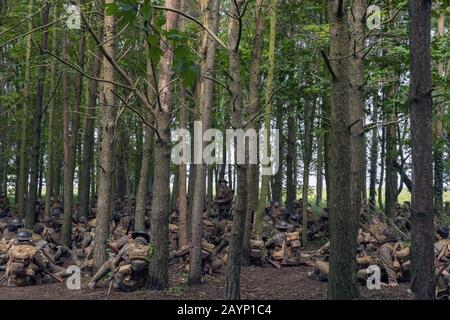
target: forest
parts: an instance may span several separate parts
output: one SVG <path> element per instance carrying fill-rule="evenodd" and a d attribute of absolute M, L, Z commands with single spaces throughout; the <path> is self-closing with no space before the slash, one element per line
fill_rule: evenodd
<path fill-rule="evenodd" d="M 450 0 L 0 0 L 0 299 L 101 299 L 350 300 L 361 299 L 450 300 L 450 149 L 450 33 Z"/>

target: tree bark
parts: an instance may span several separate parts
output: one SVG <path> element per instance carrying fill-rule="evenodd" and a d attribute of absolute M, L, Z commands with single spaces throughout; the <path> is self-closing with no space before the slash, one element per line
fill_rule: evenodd
<path fill-rule="evenodd" d="M 98 87 L 98 82 L 89 78 L 88 85 L 88 96 L 86 109 L 85 126 L 83 140 L 83 152 L 80 172 L 79 191 L 79 197 L 80 201 L 79 214 L 82 216 L 88 216 L 90 203 L 90 191 L 91 175 L 92 161 L 93 163 L 94 147 L 95 119 Z M 100 49 L 97 49 L 96 54 L 98 58 L 93 58 L 90 69 L 92 70 L 94 77 L 99 77 L 100 72 L 102 53 Z M 101 42 L 103 35 L 103 31 L 99 30 L 99 38 Z"/>
<path fill-rule="evenodd" d="M 308 202 L 309 180 L 310 170 L 310 165 L 312 158 L 312 142 L 315 106 L 311 101 L 306 101 L 304 105 L 304 128 L 305 126 L 304 137 L 303 149 L 304 165 L 303 182 L 302 193 L 302 217 L 302 243 L 305 248 L 308 243 L 307 233 L 308 227 L 308 218 L 307 214 Z"/>
<path fill-rule="evenodd" d="M 434 149 L 433 160 L 434 158 L 434 211 L 437 216 L 443 213 L 443 198 L 444 190 L 443 186 L 444 182 L 444 152 L 445 138 L 442 118 L 444 117 L 446 108 L 448 108 L 448 103 L 445 102 L 437 108 L 436 115 L 433 119 L 434 141 L 433 145 Z M 438 35 L 442 38 L 445 34 L 445 14 L 441 13 L 438 20 Z M 438 65 L 438 72 L 439 76 L 444 78 L 447 74 L 445 64 L 441 61 Z"/>
<path fill-rule="evenodd" d="M 264 127 L 266 131 L 265 141 L 266 147 L 269 151 L 270 142 L 269 139 L 271 107 L 271 100 L 275 67 L 275 56 L 276 34 L 276 4 L 271 8 L 270 19 L 269 53 L 269 64 L 265 102 L 265 108 Z M 258 206 L 255 217 L 255 230 L 256 234 L 260 235 L 262 231 L 263 220 L 265 213 L 265 208 L 267 203 L 269 192 L 269 176 L 266 175 L 261 177 L 261 186 Z"/>
<path fill-rule="evenodd" d="M 46 188 L 45 203 L 44 214 L 44 218 L 50 218 L 50 198 L 52 194 L 54 182 L 54 126 L 55 104 L 55 99 L 53 98 L 50 102 L 49 114 L 48 127 L 48 137 L 47 144 L 48 150 L 47 169 Z M 51 82 L 50 91 L 51 93 L 55 92 L 57 83 L 56 62 L 54 58 L 51 58 L 50 72 L 51 74 Z M 56 55 L 57 41 L 57 33 L 54 31 L 52 41 L 52 53 Z M 54 4 L 53 11 L 53 17 L 56 17 L 58 13 L 58 6 Z"/>
<path fill-rule="evenodd" d="M 45 56 L 45 51 L 47 50 L 48 40 L 48 28 L 46 27 L 42 30 L 40 44 L 40 61 L 38 81 L 36 92 L 36 107 L 34 112 L 33 125 L 33 141 L 31 155 L 30 173 L 29 194 L 27 208 L 27 213 L 25 219 L 25 226 L 30 229 L 32 228 L 36 220 L 35 207 L 36 202 L 37 202 L 38 176 L 40 166 L 39 162 L 40 158 L 41 125 L 45 83 L 45 79 L 47 67 Z M 49 10 L 50 6 L 47 0 L 44 3 L 45 5 L 42 11 L 41 20 L 41 25 L 44 26 L 48 24 L 49 18 Z"/>
<path fill-rule="evenodd" d="M 158 77 L 157 90 L 160 94 L 159 104 L 155 116 L 155 125 L 158 133 L 155 142 L 155 164 L 154 177 L 155 181 L 154 190 L 154 197 L 152 205 L 152 213 L 150 223 L 150 245 L 152 252 L 149 262 L 148 276 L 146 285 L 147 289 L 165 290 L 168 286 L 169 238 L 168 222 L 169 214 L 170 193 L 166 191 L 170 189 L 170 169 L 171 143 L 170 124 L 172 116 L 173 102 L 173 85 L 172 80 L 174 72 L 172 67 L 173 63 L 173 51 L 168 48 L 164 37 L 161 41 L 161 47 L 164 53 L 160 61 Z M 171 11 L 165 11 L 166 21 L 164 30 L 168 32 L 177 28 L 177 24 L 178 14 Z M 176 10 L 180 9 L 180 0 L 165 0 L 165 7 L 171 8 Z"/>
<path fill-rule="evenodd" d="M 242 249 L 245 227 L 247 199 L 247 183 L 246 164 L 236 164 L 236 199 L 229 251 L 229 259 L 227 265 L 225 285 L 225 300 L 240 300 L 240 276 L 242 257 Z M 230 5 L 229 32 L 229 72 L 233 80 L 230 82 L 230 108 L 232 116 L 231 124 L 234 130 L 241 129 L 242 125 L 241 111 L 242 105 L 242 95 L 240 65 L 240 50 L 239 52 L 242 24 L 241 16 L 244 3 L 244 0 L 236 0 Z M 235 152 L 237 152 L 236 144 L 235 146 Z"/>
<path fill-rule="evenodd" d="M 411 208 L 412 213 L 411 248 L 412 281 L 411 287 L 415 299 L 435 299 L 435 281 L 433 211 L 433 160 L 432 147 L 433 143 L 432 130 L 432 98 L 431 49 L 431 0 L 409 0 L 410 28 L 410 64 L 411 76 L 409 101 L 410 107 L 413 178 L 413 188 Z"/>
<path fill-rule="evenodd" d="M 18 183 L 17 211 L 20 218 L 25 218 L 26 208 L 25 199 L 27 192 L 27 180 L 28 175 L 27 170 L 27 132 L 27 128 L 29 124 L 29 105 L 31 105 L 29 83 L 30 85 L 30 67 L 32 44 L 32 32 L 27 37 L 26 46 L 25 69 L 24 85 L 23 92 L 24 100 L 22 112 L 23 112 L 22 116 L 21 131 L 19 163 Z M 33 12 L 33 6 L 34 0 L 29 0 L 28 13 L 30 16 Z M 33 23 L 31 18 L 28 24 L 28 31 L 33 30 Z"/>
<path fill-rule="evenodd" d="M 349 93 L 349 64 L 348 51 L 350 47 L 349 28 L 347 19 L 348 7 L 348 0 L 331 0 L 329 4 L 330 28 L 330 60 L 331 67 L 334 72 L 331 83 L 331 123 L 330 174 L 331 181 L 330 232 L 330 269 L 328 287 L 328 298 L 333 299 L 353 299 L 357 297 L 356 267 L 356 254 L 355 247 L 357 240 L 356 216 L 352 213 L 351 196 L 351 145 Z"/>
<path fill-rule="evenodd" d="M 371 137 L 370 158 L 370 167 L 369 190 L 369 207 L 371 212 L 375 212 L 376 200 L 376 187 L 377 179 L 378 157 L 378 139 L 379 141 L 378 132 L 378 128 L 373 128 Z M 378 121 L 378 111 L 379 107 L 378 105 L 379 101 L 378 96 L 378 92 L 375 92 L 373 99 L 373 111 L 371 119 L 374 123 Z"/>
<path fill-rule="evenodd" d="M 260 105 L 259 95 L 261 86 L 261 73 L 260 71 L 263 46 L 264 17 L 262 13 L 264 2 L 264 0 L 257 0 L 255 5 L 256 23 L 252 47 L 252 57 L 250 67 L 249 94 L 249 110 L 248 119 L 256 119 Z M 258 180 L 258 173 L 259 169 L 258 164 L 248 164 L 247 173 L 247 190 L 248 198 L 244 239 L 242 265 L 247 266 L 251 264 L 250 252 L 251 252 L 250 242 L 252 227 L 252 220 L 254 212 L 257 210 L 258 204 L 259 189 Z M 259 123 L 254 120 L 246 128 L 250 130 L 255 130 L 259 128 Z"/>
<path fill-rule="evenodd" d="M 190 255 L 190 270 L 188 283 L 192 285 L 201 283 L 202 267 L 202 252 L 201 245 L 203 237 L 202 224 L 203 226 L 203 217 L 206 189 L 205 183 L 207 166 L 201 158 L 202 164 L 196 165 L 195 186 L 192 216 L 192 243 Z M 202 126 L 202 136 L 210 126 L 213 103 L 213 91 L 214 85 L 213 81 L 214 75 L 213 71 L 215 60 L 217 42 L 204 30 L 201 42 L 199 53 L 202 60 L 201 67 L 202 78 L 197 85 L 197 93 L 198 109 Z M 200 0 L 199 2 L 203 18 L 203 23 L 210 28 L 216 34 L 219 28 L 219 0 Z M 202 141 L 202 148 L 200 155 L 208 144 Z"/>
<path fill-rule="evenodd" d="M 109 224 L 111 212 L 111 199 L 113 178 L 114 154 L 114 143 L 116 111 L 114 105 L 115 101 L 113 92 L 114 86 L 108 82 L 101 82 L 99 90 L 100 94 L 99 122 L 100 130 L 100 136 L 98 156 L 97 195 L 97 207 L 96 225 L 94 243 L 94 258 L 95 270 L 98 270 L 107 259 L 106 250 L 106 241 L 109 234 Z M 109 56 L 113 56 L 114 48 L 114 17 L 106 14 L 105 10 L 103 25 L 103 45 L 104 49 Z M 111 81 L 114 79 L 114 72 L 113 67 L 106 57 L 104 56 L 102 60 L 101 71 L 101 78 Z M 105 4 L 109 4 L 115 2 L 112 0 L 105 0 Z"/>

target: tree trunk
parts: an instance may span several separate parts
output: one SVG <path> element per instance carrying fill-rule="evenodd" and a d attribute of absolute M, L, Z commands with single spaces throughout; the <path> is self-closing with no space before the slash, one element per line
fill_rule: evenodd
<path fill-rule="evenodd" d="M 109 234 L 109 224 L 111 212 L 111 199 L 113 178 L 114 154 L 114 149 L 113 145 L 115 132 L 115 128 L 116 108 L 114 107 L 115 101 L 113 92 L 114 88 L 113 84 L 106 82 L 100 82 L 100 102 L 99 115 L 100 137 L 98 155 L 97 195 L 97 206 L 96 225 L 94 243 L 94 258 L 95 270 L 98 270 L 107 259 L 106 250 L 106 241 Z M 114 17 L 106 14 L 106 10 L 104 13 L 103 32 L 103 45 L 104 49 L 109 56 L 113 56 L 114 48 Z M 114 77 L 113 67 L 106 57 L 102 57 L 101 78 L 106 80 L 113 81 Z M 105 5 L 115 2 L 112 0 L 105 0 Z"/>
<path fill-rule="evenodd" d="M 168 49 L 164 37 L 161 41 L 161 47 L 164 52 L 160 62 L 157 90 L 160 94 L 159 104 L 156 111 L 155 120 L 156 129 L 158 133 L 155 142 L 155 163 L 154 180 L 155 178 L 154 193 L 154 199 L 152 205 L 152 209 L 150 233 L 150 245 L 152 252 L 149 262 L 148 276 L 147 280 L 146 287 L 150 289 L 164 290 L 168 287 L 169 237 L 168 223 L 169 213 L 170 193 L 166 191 L 170 189 L 170 169 L 171 143 L 170 122 L 172 117 L 173 101 L 173 51 Z M 166 11 L 165 16 L 166 16 L 165 31 L 169 32 L 177 28 L 177 24 L 178 14 L 171 11 Z M 176 10 L 180 9 L 180 0 L 165 0 L 165 7 L 171 8 Z"/>
<path fill-rule="evenodd" d="M 434 149 L 433 159 L 434 161 L 434 211 L 436 215 L 440 215 L 443 211 L 443 198 L 444 190 L 443 186 L 444 180 L 444 154 L 445 138 L 442 118 L 444 117 L 446 108 L 448 108 L 448 102 L 445 102 L 437 108 L 436 115 L 433 119 L 434 141 L 433 145 Z M 438 21 L 438 35 L 442 38 L 445 34 L 445 14 L 440 14 Z M 447 75 L 445 65 L 442 61 L 438 65 L 438 72 L 439 76 L 444 78 Z"/>
<path fill-rule="evenodd" d="M 302 243 L 305 248 L 308 243 L 307 233 L 308 227 L 308 218 L 307 214 L 308 204 L 309 179 L 310 171 L 310 165 L 312 158 L 312 143 L 315 106 L 311 101 L 306 101 L 304 105 L 304 128 L 305 126 L 304 137 L 303 149 L 304 163 L 303 184 L 302 191 L 302 217 Z"/>
<path fill-rule="evenodd" d="M 293 103 L 289 103 L 287 108 L 288 114 L 287 124 L 288 128 L 287 147 L 286 173 L 286 207 L 289 212 L 293 211 L 292 210 L 292 206 L 296 196 L 295 194 L 294 187 L 295 182 L 294 179 L 294 173 L 296 169 L 295 161 L 296 153 L 296 139 L 295 116 L 295 109 Z M 305 138 L 306 141 L 306 135 Z"/>
<path fill-rule="evenodd" d="M 76 154 L 78 143 L 79 113 L 82 100 L 83 77 L 82 73 L 78 73 L 76 78 L 75 87 L 75 100 L 71 117 L 72 119 L 71 128 L 69 132 L 69 112 L 67 92 L 63 93 L 62 101 L 63 105 L 64 145 L 64 210 L 62 232 L 62 241 L 64 245 L 69 246 L 71 243 L 72 221 L 73 201 L 73 186 L 76 162 Z M 78 64 L 82 70 L 84 68 L 85 42 L 84 33 L 82 30 L 78 46 Z M 66 75 L 64 75 L 66 66 L 63 66 L 62 82 L 62 86 L 65 86 L 64 81 L 68 80 Z M 67 39 L 63 39 L 63 44 L 67 46 Z M 63 54 L 63 59 L 67 59 L 67 54 Z"/>
<path fill-rule="evenodd" d="M 48 138 L 47 142 L 48 146 L 47 172 L 46 185 L 45 206 L 44 213 L 44 218 L 48 219 L 50 216 L 50 198 L 52 194 L 54 182 L 54 137 L 53 139 L 54 131 L 55 105 L 55 99 L 53 98 L 50 103 L 49 113 L 48 128 Z M 50 67 L 51 79 L 50 93 L 55 92 L 57 84 L 56 62 L 54 58 L 52 58 Z M 57 33 L 54 31 L 52 41 L 52 53 L 56 55 L 57 41 Z M 55 18 L 58 14 L 58 6 L 54 5 L 52 14 Z"/>
<path fill-rule="evenodd" d="M 328 298 L 333 299 L 353 299 L 357 297 L 356 267 L 356 255 L 355 246 L 357 242 L 357 230 L 355 221 L 358 217 L 353 215 L 351 201 L 351 151 L 350 147 L 351 135 L 349 128 L 350 122 L 349 89 L 349 67 L 348 48 L 350 48 L 348 20 L 347 22 L 348 3 L 346 0 L 331 0 L 329 4 L 330 28 L 330 59 L 331 67 L 334 72 L 331 83 L 331 115 L 330 172 L 331 184 L 330 189 L 331 193 L 330 220 L 330 268 L 328 288 Z"/>
<path fill-rule="evenodd" d="M 349 69 L 348 73 L 349 81 L 349 107 L 351 130 L 351 144 L 350 148 L 351 162 L 351 200 L 353 220 L 354 226 L 351 227 L 351 232 L 357 232 L 359 225 L 359 217 L 361 210 L 361 204 L 363 196 L 365 169 L 366 152 L 365 148 L 363 128 L 365 124 L 365 112 L 364 85 L 365 79 L 364 72 L 365 24 L 366 22 L 367 0 L 354 0 L 348 13 L 350 37 L 350 48 L 352 48 L 353 54 L 349 60 Z"/>
<path fill-rule="evenodd" d="M 246 164 L 235 164 L 236 172 L 236 199 L 229 251 L 229 259 L 227 265 L 225 285 L 225 300 L 240 300 L 240 276 L 242 257 L 242 249 L 245 227 L 247 199 L 247 183 Z M 242 96 L 240 66 L 240 50 L 239 52 L 242 23 L 241 18 L 236 18 L 241 16 L 244 3 L 244 0 L 236 0 L 230 5 L 229 32 L 229 72 L 233 80 L 230 82 L 230 109 L 232 116 L 231 124 L 234 130 L 241 129 L 242 125 L 241 111 L 242 105 Z M 237 148 L 235 143 L 235 157 L 237 157 Z"/>
<path fill-rule="evenodd" d="M 200 159 L 203 164 L 196 165 L 195 188 L 192 216 L 192 245 L 190 255 L 190 270 L 188 283 L 192 285 L 201 283 L 202 267 L 202 252 L 201 245 L 203 237 L 202 229 L 203 221 L 204 202 L 206 191 L 205 185 L 207 165 Z M 201 65 L 201 73 L 203 77 L 197 85 L 197 93 L 198 109 L 202 126 L 202 136 L 210 126 L 213 103 L 213 91 L 214 85 L 213 81 L 214 75 L 213 71 L 214 67 L 217 42 L 204 30 L 199 52 L 202 60 Z M 210 28 L 216 34 L 219 28 L 219 0 L 200 0 L 199 2 L 203 18 L 203 23 Z M 202 155 L 204 149 L 208 144 L 202 140 L 200 151 L 194 153 Z"/>
<path fill-rule="evenodd" d="M 182 247 L 189 243 L 188 220 L 188 209 L 186 183 L 187 179 L 186 168 L 186 163 L 181 163 L 179 166 L 179 198 L 178 202 L 179 220 L 179 246 Z M 185 88 L 180 84 L 179 93 L 179 103 L 180 107 L 179 118 L 179 125 L 180 129 L 187 129 L 186 118 L 186 109 L 185 92 Z M 180 137 L 180 142 L 182 140 Z"/>
<path fill-rule="evenodd" d="M 27 37 L 25 64 L 25 72 L 23 94 L 24 100 L 22 112 L 21 126 L 20 153 L 19 158 L 20 158 L 18 178 L 18 186 L 17 209 L 18 214 L 21 219 L 25 217 L 26 209 L 25 198 L 27 193 L 27 189 L 26 187 L 28 178 L 27 167 L 27 132 L 28 132 L 27 128 L 29 124 L 29 111 L 31 102 L 30 97 L 30 90 L 29 86 L 30 82 L 30 67 L 32 44 L 32 32 Z M 34 0 L 30 0 L 28 7 L 28 15 L 33 14 L 33 6 Z M 28 31 L 33 30 L 33 23 L 32 19 L 29 19 L 28 27 Z"/>
<path fill-rule="evenodd" d="M 377 179 L 378 157 L 378 139 L 379 141 L 378 132 L 378 128 L 374 128 L 372 131 L 370 155 L 370 168 L 369 191 L 369 207 L 371 212 L 375 212 L 376 200 L 376 187 Z M 378 92 L 375 92 L 373 100 L 373 111 L 371 119 L 375 124 L 378 120 Z"/>
<path fill-rule="evenodd" d="M 382 128 L 381 144 L 380 149 L 381 149 L 380 162 L 380 177 L 378 189 L 378 204 L 381 211 L 383 208 L 383 191 L 384 175 L 385 169 L 384 171 L 385 165 L 385 150 L 386 132 L 386 128 Z"/>
<path fill-rule="evenodd" d="M 323 155 L 324 147 L 324 137 L 323 133 L 320 133 L 317 138 L 317 173 L 316 196 L 316 206 L 320 206 L 322 205 L 323 197 L 323 181 L 324 153 Z M 321 116 L 320 121 L 320 127 L 323 127 L 323 120 Z"/>
<path fill-rule="evenodd" d="M 432 130 L 432 90 L 431 57 L 430 51 L 431 41 L 431 0 L 409 0 L 410 29 L 410 64 L 411 76 L 409 101 L 410 107 L 413 185 L 411 209 L 412 215 L 412 225 L 411 236 L 412 240 L 411 249 L 412 282 L 411 287 L 415 299 L 435 299 L 435 268 L 433 220 L 433 160 L 432 147 L 433 143 Z"/>
<path fill-rule="evenodd" d="M 269 51 L 269 62 L 267 84 L 265 99 L 265 110 L 264 127 L 266 131 L 265 142 L 267 150 L 270 150 L 269 146 L 270 146 L 269 136 L 270 128 L 271 102 L 275 67 L 276 23 L 276 4 L 271 8 L 270 19 L 270 28 Z M 269 192 L 269 183 L 270 179 L 268 175 L 264 175 L 261 179 L 261 186 L 258 206 L 255 217 L 255 230 L 256 234 L 260 235 L 262 231 L 263 221 L 265 213 L 265 208 L 267 203 Z"/>
<path fill-rule="evenodd" d="M 92 178 L 91 177 L 91 172 L 94 152 L 94 144 L 95 122 L 98 82 L 89 78 L 88 85 L 88 96 L 86 109 L 85 126 L 83 141 L 83 150 L 81 167 L 80 171 L 79 192 L 79 199 L 80 203 L 79 212 L 80 216 L 88 216 L 90 203 L 90 190 Z M 91 68 L 94 77 L 98 77 L 100 73 L 101 61 L 102 53 L 100 49 L 97 49 L 96 54 L 99 59 L 95 58 L 92 61 L 90 70 Z M 103 35 L 103 31 L 99 30 L 99 38 L 101 42 Z"/>
<path fill-rule="evenodd" d="M 45 52 L 47 50 L 48 40 L 48 29 L 46 26 L 41 33 L 40 50 L 40 57 L 39 76 L 36 91 L 36 105 L 33 122 L 33 142 L 31 154 L 30 176 L 29 193 L 27 209 L 27 213 L 25 219 L 25 226 L 30 229 L 33 227 L 36 218 L 35 213 L 35 205 L 37 201 L 38 177 L 39 170 L 41 131 L 41 125 L 43 104 L 46 70 L 47 68 Z M 49 18 L 49 10 L 50 6 L 48 1 L 46 0 L 43 8 L 41 17 L 42 21 L 41 25 L 44 26 L 48 24 Z"/>
<path fill-rule="evenodd" d="M 279 146 L 279 169 L 277 173 L 272 177 L 272 196 L 271 200 L 274 202 L 282 203 L 282 189 L 283 185 L 284 165 L 284 139 L 281 139 Z M 276 128 L 281 131 L 283 130 L 284 114 L 278 110 L 276 118 Z"/>
<path fill-rule="evenodd" d="M 152 157 L 152 146 L 154 138 L 154 132 L 152 128 L 144 124 L 144 140 L 143 153 L 138 185 L 136 199 L 135 222 L 135 230 L 145 230 L 146 204 L 147 195 L 149 190 L 150 165 Z M 155 74 L 154 65 L 151 59 L 147 59 L 147 80 L 148 84 L 147 91 L 147 96 L 149 97 L 149 101 L 153 103 L 156 98 L 156 94 L 152 88 L 155 88 L 155 83 L 153 75 Z M 151 121 L 152 117 L 150 110 L 145 110 L 146 121 Z M 145 49 L 147 53 L 149 49 L 149 45 L 147 41 L 145 41 Z"/>
<path fill-rule="evenodd" d="M 250 122 L 246 129 L 251 130 L 255 130 L 259 128 L 259 124 L 256 119 L 260 107 L 259 100 L 259 96 L 261 84 L 261 74 L 260 70 L 263 45 L 264 17 L 262 13 L 264 0 L 257 0 L 255 5 L 256 17 L 255 35 L 254 35 L 252 47 L 252 58 L 250 66 L 249 95 L 249 112 L 248 117 Z M 251 264 L 250 252 L 251 252 L 250 242 L 252 227 L 252 221 L 253 215 L 258 206 L 259 187 L 258 182 L 258 173 L 259 169 L 258 164 L 249 164 L 247 170 L 247 193 L 248 195 L 245 231 L 244 235 L 243 256 L 242 262 L 245 267 Z"/>

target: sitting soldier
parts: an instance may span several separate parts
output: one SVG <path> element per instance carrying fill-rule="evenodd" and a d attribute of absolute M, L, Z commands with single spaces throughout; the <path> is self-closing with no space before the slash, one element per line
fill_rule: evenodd
<path fill-rule="evenodd" d="M 0 197 L 0 218 L 5 217 L 9 214 L 10 210 L 9 203 L 9 199 L 6 192 L 2 191 Z"/>
<path fill-rule="evenodd" d="M 322 209 L 322 211 L 319 219 L 312 224 L 308 231 L 308 239 L 309 241 L 313 241 L 315 239 L 319 239 L 324 237 L 328 237 L 329 232 L 328 223 L 328 209 Z"/>
<path fill-rule="evenodd" d="M 438 240 L 434 245 L 436 272 L 437 279 L 436 288 L 436 292 L 438 297 L 442 298 L 450 295 L 450 276 L 448 264 L 449 254 L 450 256 L 449 243 L 448 238 L 449 232 L 448 227 L 442 226 L 437 229 L 437 234 L 436 236 Z"/>
<path fill-rule="evenodd" d="M 6 236 L 1 238 L 0 243 L 0 271 L 5 271 L 6 265 L 9 259 L 9 250 L 13 244 L 14 242 L 14 238 L 17 228 L 13 227 L 10 225 L 8 225 L 9 232 Z"/>
<path fill-rule="evenodd" d="M 107 261 L 103 265 L 93 277 L 89 283 L 89 288 L 94 289 L 99 281 L 110 272 L 113 272 L 112 284 L 115 289 L 127 292 L 135 291 L 143 287 L 145 285 L 148 263 L 147 265 L 148 248 L 149 236 L 145 231 L 137 231 L 132 234 L 132 239 L 122 247 L 115 257 Z"/>
<path fill-rule="evenodd" d="M 55 277 L 66 274 L 66 270 L 55 265 L 49 261 L 42 249 L 35 246 L 32 241 L 32 234 L 29 230 L 21 229 L 17 235 L 17 242 L 9 249 L 9 258 L 6 269 L 6 273 L 5 275 L 8 280 L 8 286 L 19 286 L 32 285 L 45 280 L 45 274 Z"/>
<path fill-rule="evenodd" d="M 300 225 L 301 220 L 302 216 L 302 209 L 301 204 L 299 200 L 295 199 L 293 203 L 292 211 L 288 219 L 288 222 L 294 225 L 294 227 L 299 227 Z"/>
<path fill-rule="evenodd" d="M 450 201 L 445 201 L 444 210 L 444 214 L 446 215 L 450 215 Z"/>
<path fill-rule="evenodd" d="M 280 223 L 282 221 L 286 221 L 287 215 L 287 209 L 283 207 L 282 208 L 278 202 L 275 202 L 273 205 L 272 210 L 272 214 L 273 224 L 276 225 Z"/>
<path fill-rule="evenodd" d="M 396 237 L 391 228 L 386 228 L 383 232 L 384 237 L 381 241 L 381 246 L 378 251 L 378 257 L 380 261 L 381 266 L 383 267 L 386 272 L 388 279 L 388 287 L 398 287 L 397 273 L 395 263 L 395 246 L 397 241 Z"/>
<path fill-rule="evenodd" d="M 18 230 L 23 227 L 23 223 L 20 219 L 16 218 L 13 221 L 8 224 L 6 229 L 4 231 L 2 237 L 7 240 L 10 240 L 15 238 Z"/>
<path fill-rule="evenodd" d="M 233 194 L 232 189 L 228 185 L 228 181 L 222 178 L 219 182 L 219 186 L 217 192 L 216 198 L 215 199 L 215 203 L 217 207 L 218 217 L 219 215 L 219 220 L 226 219 L 230 219 L 231 217 Z"/>

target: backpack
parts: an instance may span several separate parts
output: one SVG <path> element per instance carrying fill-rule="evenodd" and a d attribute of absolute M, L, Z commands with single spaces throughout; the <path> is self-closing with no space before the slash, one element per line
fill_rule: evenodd
<path fill-rule="evenodd" d="M 147 262 L 146 261 L 148 253 L 148 246 L 144 244 L 138 243 L 134 241 L 130 241 L 129 246 L 128 254 L 133 271 L 140 272 L 145 270 L 147 266 Z"/>
<path fill-rule="evenodd" d="M 7 268 L 10 273 L 18 275 L 26 275 L 27 269 L 30 265 L 35 254 L 36 254 L 37 250 L 34 246 L 30 245 L 16 245 L 10 248 L 9 255 L 10 257 Z"/>

